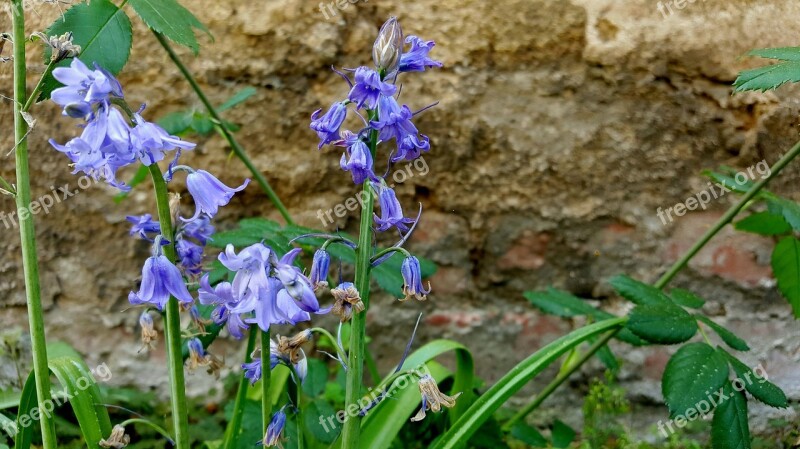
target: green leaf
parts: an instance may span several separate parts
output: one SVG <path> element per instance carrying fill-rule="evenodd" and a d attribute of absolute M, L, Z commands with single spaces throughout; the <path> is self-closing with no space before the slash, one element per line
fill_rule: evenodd
<path fill-rule="evenodd" d="M 521 421 L 518 421 L 511 430 L 510 435 L 532 447 L 547 447 L 548 442 L 544 436 L 536 429 Z"/>
<path fill-rule="evenodd" d="M 731 167 L 723 166 L 718 169 L 722 172 L 716 172 L 708 170 L 701 172 L 703 175 L 709 178 L 720 186 L 722 186 L 726 189 L 731 191 L 743 194 L 750 190 L 754 184 L 751 179 L 747 178 L 741 183 L 736 179 L 737 171 Z M 725 193 L 723 192 L 718 195 L 722 197 Z"/>
<path fill-rule="evenodd" d="M 675 303 L 681 306 L 696 309 L 702 308 L 706 301 L 697 296 L 690 291 L 678 288 L 670 290 L 670 296 Z"/>
<path fill-rule="evenodd" d="M 749 216 L 735 223 L 735 229 L 745 232 L 755 233 L 759 235 L 770 236 L 786 234 L 792 230 L 792 228 L 783 217 L 765 211 L 749 215 Z"/>
<path fill-rule="evenodd" d="M 618 328 L 625 323 L 626 318 L 616 318 L 595 323 L 578 329 L 558 339 L 542 348 L 518 364 L 482 395 L 473 404 L 449 430 L 433 445 L 433 449 L 455 449 L 465 446 L 471 437 L 480 427 L 500 406 L 506 403 L 509 398 L 549 365 L 574 347 L 589 339 Z"/>
<path fill-rule="evenodd" d="M 750 449 L 751 445 L 747 411 L 747 400 L 743 393 L 735 391 L 730 382 L 726 380 L 723 387 L 723 395 L 730 397 L 717 405 L 712 422 L 711 438 L 713 449 Z"/>
<path fill-rule="evenodd" d="M 23 417 L 30 417 L 31 411 L 37 407 L 37 396 L 35 384 L 35 377 L 32 370 L 24 385 L 21 395 L 16 422 L 17 426 L 17 433 L 15 437 L 15 449 L 30 449 L 33 437 L 33 426 L 29 424 L 24 426 Z M 50 421 L 52 426 L 53 420 Z M 55 434 L 54 429 L 52 434 Z"/>
<path fill-rule="evenodd" d="M 694 314 L 695 318 L 710 327 L 728 346 L 738 351 L 749 351 L 750 349 L 745 341 L 737 336 L 732 332 L 703 315 L 699 314 Z"/>
<path fill-rule="evenodd" d="M 157 121 L 158 125 L 162 127 L 166 132 L 172 135 L 178 135 L 186 132 L 191 126 L 193 115 L 191 112 L 181 111 L 179 112 L 174 112 L 167 114 Z"/>
<path fill-rule="evenodd" d="M 790 236 L 782 239 L 775 247 L 772 254 L 772 269 L 777 280 L 778 288 L 788 300 L 792 308 L 795 318 L 800 318 L 800 240 Z"/>
<path fill-rule="evenodd" d="M 132 7 L 147 25 L 155 31 L 165 36 L 174 42 L 187 47 L 197 56 L 199 50 L 199 45 L 194 33 L 195 28 L 208 33 L 208 29 L 188 10 L 174 0 L 128 0 Z"/>
<path fill-rule="evenodd" d="M 318 359 L 308 358 L 308 373 L 302 387 L 305 394 L 313 398 L 317 397 L 324 391 L 328 378 L 328 370 L 325 363 Z"/>
<path fill-rule="evenodd" d="M 799 205 L 793 201 L 779 197 L 773 197 L 768 199 L 768 204 L 770 211 L 775 211 L 780 213 L 788 224 L 796 231 L 800 231 L 800 205 Z"/>
<path fill-rule="evenodd" d="M 228 100 L 217 108 L 217 112 L 222 112 L 238 105 L 257 93 L 257 89 L 251 86 L 248 86 L 238 92 Z"/>
<path fill-rule="evenodd" d="M 207 135 L 214 131 L 214 124 L 208 115 L 200 113 L 194 113 L 192 118 L 191 127 L 197 134 L 202 135 Z"/>
<path fill-rule="evenodd" d="M 660 290 L 652 286 L 633 279 L 628 276 L 623 274 L 614 277 L 608 281 L 620 295 L 637 305 L 667 303 L 671 303 L 670 299 Z"/>
<path fill-rule="evenodd" d="M 798 48 L 785 47 L 779 48 L 752 50 L 749 55 L 782 61 L 776 64 L 749 70 L 742 71 L 734 82 L 735 92 L 751 90 L 756 90 L 763 91 L 775 89 L 783 84 L 787 82 L 795 82 L 800 81 L 800 59 L 797 58 Z"/>
<path fill-rule="evenodd" d="M 598 310 L 577 297 L 568 292 L 549 287 L 546 291 L 535 291 L 525 292 L 524 295 L 532 304 L 546 313 L 562 317 L 569 317 L 589 315 L 590 316 L 597 316 Z"/>
<path fill-rule="evenodd" d="M 338 437 L 341 430 L 341 425 L 336 416 L 336 410 L 324 400 L 317 399 L 311 403 L 303 406 L 303 417 L 305 429 L 311 433 L 317 441 L 327 444 L 333 443 Z"/>
<path fill-rule="evenodd" d="M 663 303 L 661 304 L 649 304 L 636 306 L 630 314 L 630 319 L 627 324 L 627 328 L 631 330 L 634 334 L 650 342 L 661 344 L 675 344 L 684 342 L 692 338 L 697 331 L 697 324 L 695 319 L 682 308 L 671 303 Z"/>
<path fill-rule="evenodd" d="M 74 43 L 81 46 L 81 51 L 79 59 L 91 68 L 96 63 L 113 74 L 117 74 L 124 66 L 128 59 L 132 43 L 132 31 L 130 21 L 124 12 L 108 0 L 93 0 L 89 3 L 82 3 L 71 7 L 46 30 L 47 36 L 60 35 L 72 31 Z M 41 101 L 49 98 L 53 90 L 61 85 L 51 74 L 45 79 L 42 91 L 38 100 Z M 63 60 L 56 67 L 63 67 L 69 65 L 70 60 Z M 45 52 L 45 62 L 50 63 L 50 50 Z"/>
<path fill-rule="evenodd" d="M 575 440 L 576 433 L 573 429 L 559 420 L 555 420 L 551 431 L 554 448 L 566 448 Z"/>
<path fill-rule="evenodd" d="M 728 378 L 729 371 L 728 364 L 725 358 L 706 343 L 689 343 L 680 348 L 671 358 L 667 364 L 662 379 L 662 393 L 669 409 L 671 418 L 686 414 L 690 410 L 697 410 L 699 402 L 707 400 L 707 396 L 722 387 Z"/>
<path fill-rule="evenodd" d="M 777 386 L 763 377 L 754 372 L 745 364 L 732 355 L 720 349 L 723 354 L 726 355 L 739 381 L 743 383 L 746 389 L 756 399 L 766 404 L 776 408 L 785 408 L 789 406 L 788 400 L 784 392 Z"/>

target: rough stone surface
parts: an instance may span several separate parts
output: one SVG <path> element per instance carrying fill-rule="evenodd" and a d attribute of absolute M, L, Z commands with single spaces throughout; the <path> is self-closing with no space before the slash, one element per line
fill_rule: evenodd
<path fill-rule="evenodd" d="M 300 224 L 321 227 L 316 211 L 330 209 L 357 192 L 338 167 L 338 152 L 316 152 L 314 135 L 307 128 L 309 114 L 341 97 L 347 88 L 328 68 L 333 64 L 350 67 L 368 63 L 375 30 L 388 15 L 399 15 L 407 33 L 418 33 L 437 42 L 434 52 L 446 68 L 406 78 L 403 95 L 417 109 L 439 100 L 440 105 L 419 117 L 418 127 L 430 136 L 433 149 L 425 158 L 427 170 L 410 169 L 413 175 L 396 188 L 409 211 L 422 201 L 426 210 L 411 249 L 440 263 L 431 298 L 424 304 L 400 303 L 377 297 L 369 314 L 374 353 L 385 370 L 397 361 L 419 311 L 426 313 L 417 344 L 439 337 L 461 340 L 475 352 L 479 374 L 490 383 L 531 352 L 577 325 L 533 312 L 520 293 L 553 285 L 570 290 L 622 314 L 625 310 L 604 281 L 621 272 L 653 282 L 733 201 L 731 194 L 665 224 L 656 214 L 707 188 L 700 171 L 724 164 L 743 169 L 764 160 L 773 164 L 797 139 L 798 90 L 788 86 L 774 93 L 730 95 L 736 72 L 757 62 L 739 58 L 750 48 L 798 45 L 800 7 L 796 2 L 743 0 L 691 2 L 662 14 L 651 0 L 500 0 L 374 1 L 350 3 L 326 19 L 313 1 L 195 1 L 188 5 L 214 33 L 197 59 L 180 50 L 214 102 L 220 103 L 246 85 L 258 88 L 257 96 L 225 117 L 244 126 L 238 136 Z M 114 204 L 112 189 L 99 185 L 83 190 L 36 219 L 48 338 L 66 340 L 87 355 L 90 364 L 108 363 L 115 383 L 163 390 L 166 376 L 163 347 L 148 355 L 137 354 L 136 311 L 128 310 L 127 293 L 135 283 L 149 248 L 127 237 L 126 214 L 154 211 L 145 187 L 137 190 L 125 203 Z M 725 231 L 673 283 L 707 297 L 705 311 L 746 338 L 753 350 L 743 357 L 749 364 L 761 364 L 796 403 L 800 396 L 800 328 L 774 286 L 768 262 L 772 241 Z M 131 103 L 148 102 L 148 118 L 200 105 L 147 30 L 137 21 L 131 59 L 121 77 Z M 30 136 L 34 199 L 66 184 L 79 189 L 64 159 L 46 144 L 48 136 L 63 142 L 77 131 L 52 104 L 41 104 L 32 111 L 38 123 Z M 673 348 L 634 350 L 621 345 L 614 347 L 625 360 L 620 379 L 637 406 L 636 425 L 644 430 L 666 416 L 657 382 Z M 26 325 L 17 229 L 1 227 L 0 328 Z M 187 164 L 212 168 L 230 185 L 247 176 L 245 167 L 227 154 L 224 142 L 216 138 L 200 139 L 198 149 L 184 157 Z M 219 228 L 233 227 L 240 217 L 279 216 L 253 184 L 218 217 Z M 549 402 L 540 416 L 577 403 L 589 377 L 601 371 L 594 363 Z M 772 185 L 773 190 L 796 199 L 800 164 L 794 164 Z M 0 134 L 0 175 L 13 180 L 12 139 L 8 131 Z M 51 5 L 36 2 L 30 29 L 42 28 L 59 14 Z M 753 426 L 763 430 L 769 417 L 797 419 L 796 412 L 754 408 Z M 11 64 L 0 64 L 0 95 L 10 97 Z M 329 226 L 353 230 L 358 217 L 353 213 Z M 12 104 L 2 101 L 0 122 L 9 131 Z M 199 373 L 188 382 L 195 393 L 211 382 Z M 550 369 L 525 391 L 533 393 L 555 373 Z M 41 71 L 38 49 L 29 52 L 33 72 Z M 216 350 L 238 361 L 233 343 Z M 12 199 L 2 196 L 0 210 L 7 213 L 14 208 Z M 578 419 L 577 407 L 568 407 L 571 423 Z M 9 29 L 8 17 L 2 15 L 0 29 Z"/>

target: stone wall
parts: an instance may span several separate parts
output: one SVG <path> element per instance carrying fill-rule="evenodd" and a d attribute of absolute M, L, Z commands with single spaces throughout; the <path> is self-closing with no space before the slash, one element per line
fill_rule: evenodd
<path fill-rule="evenodd" d="M 774 93 L 730 95 L 736 71 L 757 63 L 740 57 L 751 48 L 798 45 L 800 7 L 795 2 L 730 0 L 670 2 L 663 9 L 651 0 L 518 0 L 360 1 L 339 9 L 297 1 L 197 1 L 187 4 L 214 33 L 197 59 L 181 51 L 213 100 L 220 103 L 245 86 L 257 87 L 258 95 L 226 116 L 244 127 L 237 135 L 301 225 L 322 226 L 316 216 L 357 192 L 338 166 L 338 152 L 317 152 L 307 117 L 347 92 L 342 80 L 328 69 L 332 65 L 352 67 L 368 63 L 376 28 L 390 15 L 398 15 L 406 32 L 437 40 L 434 54 L 446 68 L 406 78 L 402 95 L 417 109 L 439 100 L 439 105 L 419 117 L 418 127 L 431 138 L 432 151 L 424 157 L 430 172 L 420 172 L 397 188 L 401 200 L 410 211 L 420 201 L 426 209 L 410 249 L 436 261 L 441 267 L 431 281 L 435 292 L 427 303 L 413 305 L 376 297 L 369 315 L 374 351 L 385 370 L 397 361 L 419 311 L 426 314 L 417 344 L 440 337 L 462 340 L 476 355 L 479 374 L 490 383 L 524 357 L 576 325 L 541 315 L 528 306 L 521 292 L 555 285 L 624 313 L 605 280 L 621 272 L 652 282 L 732 203 L 731 194 L 664 225 L 657 213 L 708 187 L 700 171 L 725 164 L 744 169 L 763 160 L 773 163 L 797 140 L 798 90 L 788 86 Z M 48 337 L 72 342 L 93 363 L 107 362 L 117 384 L 159 389 L 166 384 L 163 347 L 148 356 L 137 354 L 136 312 L 128 310 L 127 294 L 134 284 L 149 248 L 127 237 L 126 214 L 153 212 L 145 187 L 117 205 L 112 189 L 98 185 L 64 201 L 37 221 Z M 743 358 L 753 365 L 762 362 L 770 376 L 796 401 L 800 398 L 800 328 L 774 286 L 768 262 L 772 241 L 725 231 L 673 283 L 696 291 L 709 300 L 705 311 L 746 338 L 753 350 Z M 153 38 L 138 22 L 131 59 L 121 77 L 129 102 L 148 102 L 147 117 L 200 105 Z M 63 142 L 76 131 L 51 103 L 34 109 L 37 125 L 31 136 L 34 198 L 62 185 L 78 186 L 64 159 L 45 143 L 49 136 Z M 657 386 L 671 348 L 635 350 L 619 345 L 616 352 L 626 359 L 620 378 L 637 406 L 637 427 L 644 428 L 667 416 Z M 2 228 L 0 272 L 0 328 L 26 325 L 17 229 Z M 219 138 L 208 138 L 184 158 L 189 165 L 211 167 L 230 185 L 249 175 Z M 240 217 L 279 216 L 253 184 L 216 221 L 220 228 L 232 228 Z M 593 364 L 546 405 L 573 405 L 599 366 Z M 800 164 L 786 170 L 772 189 L 796 198 Z M 11 136 L 7 131 L 0 136 L 0 175 L 12 178 Z M 38 3 L 30 25 L 43 27 L 59 14 L 52 5 Z M 754 425 L 763 429 L 768 417 L 797 415 L 755 407 Z M 0 64 L 0 93 L 10 97 L 11 64 Z M 7 130 L 11 122 L 11 102 L 2 102 L 0 121 Z M 355 228 L 358 217 L 353 213 L 328 227 Z M 190 382 L 197 392 L 211 381 L 198 374 Z M 0 196 L 0 211 L 12 211 L 13 200 Z M 550 371 L 525 391 L 532 393 L 552 376 Z M 38 51 L 31 51 L 30 62 L 40 72 Z M 0 29 L 9 29 L 7 16 L 1 17 Z"/>

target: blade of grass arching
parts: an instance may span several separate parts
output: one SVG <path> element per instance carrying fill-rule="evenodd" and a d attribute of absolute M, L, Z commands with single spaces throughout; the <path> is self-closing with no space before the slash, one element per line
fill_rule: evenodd
<path fill-rule="evenodd" d="M 452 394 L 461 393 L 455 407 L 449 411 L 451 423 L 455 423 L 473 402 L 474 361 L 468 349 L 460 343 L 450 340 L 439 339 L 428 343 L 415 351 L 406 359 L 401 370 L 413 369 L 448 352 L 454 351 L 456 359 L 456 369 Z"/>
<path fill-rule="evenodd" d="M 421 397 L 415 381 L 407 378 L 407 386 L 390 397 L 385 398 L 381 405 L 368 414 L 362 424 L 361 439 L 363 446 L 372 449 L 386 449 L 390 448 L 397 435 L 412 415 L 421 405 Z M 438 363 L 431 361 L 427 363 L 427 370 L 438 384 L 452 376 L 451 372 Z"/>
<path fill-rule="evenodd" d="M 542 348 L 517 365 L 480 397 L 475 402 L 462 416 L 441 438 L 433 448 L 438 449 L 452 449 L 464 447 L 468 440 L 493 413 L 515 393 L 539 373 L 565 353 L 577 345 L 583 342 L 613 329 L 619 328 L 627 321 L 627 317 L 601 321 L 578 329 L 558 339 Z"/>
<path fill-rule="evenodd" d="M 109 436 L 112 429 L 111 422 L 100 395 L 100 391 L 93 376 L 83 362 L 69 357 L 59 357 L 49 361 L 50 369 L 58 379 L 68 396 L 70 404 L 79 424 L 81 432 L 89 448 L 99 447 L 100 441 Z"/>

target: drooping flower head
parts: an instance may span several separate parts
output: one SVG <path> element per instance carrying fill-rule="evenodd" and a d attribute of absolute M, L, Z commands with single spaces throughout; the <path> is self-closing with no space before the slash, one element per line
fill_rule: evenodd
<path fill-rule="evenodd" d="M 278 296 L 285 293 L 297 302 L 297 306 L 306 312 L 315 313 L 320 312 L 320 306 L 315 294 L 310 280 L 296 267 L 293 265 L 295 257 L 303 250 L 296 248 L 284 255 L 276 266 L 275 270 L 278 278 L 284 286 L 284 290 L 280 291 Z"/>
<path fill-rule="evenodd" d="M 282 408 L 274 414 L 267 428 L 267 431 L 263 440 L 263 445 L 266 447 L 281 447 L 282 435 L 286 422 L 286 415 Z"/>
<path fill-rule="evenodd" d="M 143 239 L 153 241 L 149 234 L 156 234 L 160 232 L 160 223 L 152 220 L 152 214 L 145 214 L 140 216 L 127 216 L 125 219 L 133 224 L 130 231 L 130 236 L 138 235 Z"/>
<path fill-rule="evenodd" d="M 461 391 L 453 396 L 449 396 L 441 392 L 435 380 L 428 374 L 426 374 L 419 378 L 418 385 L 421 395 L 422 403 L 420 411 L 410 420 L 415 422 L 424 419 L 426 415 L 426 410 L 430 410 L 436 413 L 442 411 L 442 406 L 450 408 L 454 407 L 456 403 L 456 399 L 461 395 Z"/>
<path fill-rule="evenodd" d="M 354 184 L 362 184 L 365 180 L 370 179 L 374 181 L 378 181 L 378 177 L 373 172 L 373 159 L 370 151 L 367 145 L 359 136 L 348 131 L 344 131 L 344 135 L 343 144 L 347 147 L 347 151 L 343 154 L 340 163 L 340 167 L 345 171 L 351 172 Z M 347 157 L 349 153 L 349 161 Z"/>
<path fill-rule="evenodd" d="M 360 295 L 354 284 L 350 282 L 344 282 L 330 291 L 335 301 L 331 311 L 332 314 L 339 317 L 341 322 L 349 321 L 353 314 L 362 312 L 365 308 L 365 306 L 361 299 Z"/>
<path fill-rule="evenodd" d="M 419 260 L 415 256 L 410 256 L 405 258 L 401 266 L 401 273 L 404 281 L 403 290 L 405 297 L 403 301 L 413 298 L 422 301 L 426 300 L 427 296 L 430 292 L 430 286 L 426 290 L 422 284 L 422 278 L 420 264 Z"/>
<path fill-rule="evenodd" d="M 245 189 L 249 183 L 249 178 L 240 186 L 235 188 L 228 187 L 207 171 L 203 170 L 196 170 L 188 175 L 186 181 L 187 188 L 195 201 L 196 207 L 196 211 L 191 220 L 198 218 L 202 212 L 211 217 L 216 215 L 219 207 L 227 205 L 235 193 Z"/>
<path fill-rule="evenodd" d="M 152 317 L 148 311 L 145 311 L 140 315 L 139 322 L 141 329 L 141 333 L 142 349 L 155 349 L 155 342 L 158 338 L 158 334 L 155 329 Z"/>
<path fill-rule="evenodd" d="M 147 259 L 142 270 L 142 277 L 140 291 L 129 293 L 129 300 L 133 305 L 148 304 L 162 310 L 171 296 L 175 297 L 180 303 L 187 304 L 193 303 L 193 299 L 186 286 L 179 269 L 165 256 L 161 252 L 161 238 L 156 238 L 153 256 Z"/>
<path fill-rule="evenodd" d="M 91 114 L 85 114 L 76 116 L 68 113 L 70 111 L 77 111 L 90 112 L 92 105 L 108 102 L 110 97 L 122 98 L 123 94 L 121 86 L 114 76 L 99 66 L 95 64 L 95 70 L 90 70 L 79 58 L 74 58 L 71 62 L 69 67 L 58 67 L 53 70 L 53 77 L 65 86 L 52 90 L 51 99 L 56 103 L 65 107 L 64 114 L 79 118 L 83 118 Z"/>
<path fill-rule="evenodd" d="M 330 262 L 330 255 L 325 249 L 317 249 L 314 254 L 309 279 L 315 292 L 325 288 L 328 286 L 327 277 L 328 277 Z"/>
<path fill-rule="evenodd" d="M 321 108 L 314 112 L 311 117 L 312 121 L 310 126 L 312 130 L 316 131 L 320 141 L 318 148 L 335 141 L 340 140 L 340 134 L 339 130 L 346 117 L 346 107 L 344 102 L 335 102 L 325 114 L 320 117 Z"/>
<path fill-rule="evenodd" d="M 208 274 L 199 279 L 200 288 L 198 292 L 198 299 L 200 304 L 216 306 L 210 316 L 214 323 L 218 325 L 226 324 L 226 328 L 232 337 L 239 339 L 243 337 L 242 331 L 247 328 L 239 313 L 230 312 L 239 304 L 239 299 L 234 296 L 231 284 L 228 282 L 221 282 L 213 287 L 210 286 Z"/>
<path fill-rule="evenodd" d="M 399 64 L 399 72 L 412 72 L 423 71 L 428 67 L 442 67 L 442 63 L 429 58 L 428 54 L 435 45 L 434 41 L 425 41 L 416 36 L 411 35 L 406 38 L 405 42 L 412 45 L 410 49 L 401 56 Z"/>
<path fill-rule="evenodd" d="M 380 218 L 376 213 L 374 217 L 377 226 L 377 231 L 384 232 L 392 227 L 396 227 L 399 231 L 404 232 L 408 231 L 408 224 L 413 223 L 414 220 L 403 216 L 402 208 L 395 194 L 394 190 L 384 184 L 378 184 L 375 188 L 378 194 L 379 205 L 381 214 Z"/>

